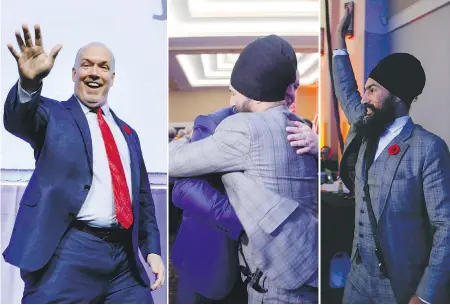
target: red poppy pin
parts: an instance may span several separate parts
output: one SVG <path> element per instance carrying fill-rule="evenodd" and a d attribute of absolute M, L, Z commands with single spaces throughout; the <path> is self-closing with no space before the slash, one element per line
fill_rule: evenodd
<path fill-rule="evenodd" d="M 131 134 L 131 130 L 127 125 L 123 125 L 123 127 L 124 131 L 128 134 Z"/>
<path fill-rule="evenodd" d="M 393 145 L 388 148 L 388 151 L 389 155 L 397 155 L 400 151 L 400 146 L 396 144 Z"/>

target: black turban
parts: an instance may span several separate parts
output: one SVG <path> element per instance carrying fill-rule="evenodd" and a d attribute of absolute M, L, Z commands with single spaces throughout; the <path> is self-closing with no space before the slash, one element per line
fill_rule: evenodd
<path fill-rule="evenodd" d="M 376 67 L 370 73 L 369 78 L 372 78 L 394 95 L 398 97 L 405 103 L 410 104 L 416 97 L 422 93 L 426 80 L 425 72 L 419 60 L 412 55 L 407 53 L 395 53 L 386 57 L 378 63 Z"/>
<path fill-rule="evenodd" d="M 295 51 L 291 45 L 285 40 L 275 35 L 271 35 L 256 40 L 244 48 L 234 66 L 231 77 L 231 84 L 233 88 L 243 95 L 254 100 L 266 102 L 274 102 L 284 100 L 287 87 L 296 81 L 297 61 Z"/>

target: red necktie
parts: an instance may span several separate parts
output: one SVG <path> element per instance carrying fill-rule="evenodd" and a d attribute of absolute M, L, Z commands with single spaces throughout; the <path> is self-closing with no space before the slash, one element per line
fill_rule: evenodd
<path fill-rule="evenodd" d="M 117 146 L 112 133 L 107 123 L 103 117 L 103 112 L 101 108 L 93 110 L 97 113 L 97 118 L 104 142 L 111 174 L 115 206 L 116 218 L 121 225 L 127 229 L 130 227 L 133 222 L 133 215 L 131 205 L 130 195 L 124 171 Z"/>

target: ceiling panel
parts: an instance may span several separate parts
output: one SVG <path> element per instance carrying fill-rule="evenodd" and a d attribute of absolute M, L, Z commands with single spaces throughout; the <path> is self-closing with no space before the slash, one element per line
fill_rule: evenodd
<path fill-rule="evenodd" d="M 205 87 L 215 87 L 228 86 L 232 69 L 237 58 L 244 47 L 259 37 L 271 34 L 276 34 L 283 37 L 293 46 L 297 53 L 301 85 L 309 85 L 317 83 L 319 59 L 318 52 L 319 14 L 320 5 L 318 0 L 168 0 L 168 12 L 169 20 L 168 24 L 169 48 L 169 76 L 171 83 L 171 90 L 186 90 Z"/>

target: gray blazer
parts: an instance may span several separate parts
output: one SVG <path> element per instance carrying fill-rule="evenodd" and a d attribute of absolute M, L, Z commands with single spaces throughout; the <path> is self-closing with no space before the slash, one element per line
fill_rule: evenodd
<path fill-rule="evenodd" d="M 189 144 L 178 141 L 172 142 L 169 146 L 169 175 L 175 177 L 195 176 L 211 173 L 225 173 L 222 178 L 227 194 L 234 209 L 245 230 L 246 236 L 243 240 L 243 250 L 252 271 L 259 267 L 267 277 L 275 281 L 279 288 L 294 289 L 305 283 L 317 286 L 318 254 L 317 202 L 318 186 L 317 161 L 312 155 L 297 155 L 286 139 L 286 127 L 289 119 L 302 120 L 290 113 L 286 106 L 277 106 L 264 112 L 256 113 L 239 113 L 225 119 L 217 128 L 213 135 L 203 140 Z"/>
<path fill-rule="evenodd" d="M 386 264 L 396 298 L 399 303 L 407 303 L 412 296 L 416 295 L 431 303 L 448 303 L 450 294 L 450 154 L 446 143 L 439 137 L 427 131 L 410 120 L 404 127 L 402 131 L 385 150 L 394 143 L 400 146 L 400 152 L 396 155 L 390 155 L 382 160 L 385 164 L 381 168 L 380 172 L 375 174 L 380 177 L 380 193 L 373 204 L 378 209 L 375 213 L 377 217 L 380 240 Z M 365 112 L 359 94 L 350 61 L 348 56 L 334 56 L 334 73 L 335 91 L 350 124 L 355 123 Z M 356 190 L 355 196 L 363 196 L 358 190 L 365 179 L 363 171 L 365 141 L 352 128 L 348 135 L 340 167 L 340 171 L 343 181 L 349 189 Z M 357 202 L 363 202 L 355 198 L 357 203 L 356 212 L 360 209 Z M 352 256 L 356 251 L 356 244 L 354 243 Z"/>

